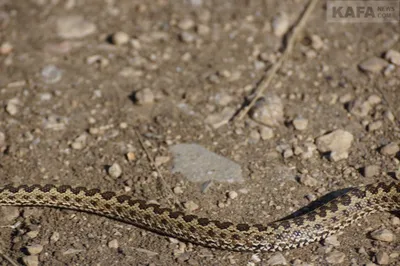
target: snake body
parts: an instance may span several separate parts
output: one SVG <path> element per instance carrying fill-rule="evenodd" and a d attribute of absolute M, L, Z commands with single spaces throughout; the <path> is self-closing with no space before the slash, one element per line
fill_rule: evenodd
<path fill-rule="evenodd" d="M 161 207 L 160 205 L 133 198 L 127 195 L 118 195 L 113 192 L 102 192 L 97 189 L 89 189 L 82 187 L 78 187 L 46 185 L 27 185 L 17 186 L 8 185 L 0 189 L 0 205 L 31 206 L 38 206 L 55 207 L 82 211 L 96 214 L 119 220 L 154 232 L 209 247 L 238 251 L 249 251 L 253 252 L 266 251 L 280 251 L 304 246 L 327 237 L 339 231 L 368 214 L 380 211 L 391 211 L 400 210 L 400 183 L 390 182 L 392 183 L 380 183 L 351 188 L 344 194 L 305 214 L 294 218 L 276 221 L 268 224 L 237 224 L 207 219 Z"/>

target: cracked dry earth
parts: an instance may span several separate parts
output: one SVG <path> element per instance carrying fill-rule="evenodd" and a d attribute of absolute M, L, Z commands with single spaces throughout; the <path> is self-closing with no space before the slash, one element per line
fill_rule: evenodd
<path fill-rule="evenodd" d="M 324 2 L 318 3 L 308 20 L 292 51 L 268 88 L 265 96 L 243 120 L 227 121 L 251 97 L 253 90 L 264 73 L 279 58 L 284 34 L 296 21 L 308 1 L 264 1 L 158 0 L 153 1 L 107 0 L 63 1 L 53 0 L 0 0 L 0 184 L 64 184 L 122 192 L 169 206 L 176 206 L 196 215 L 237 222 L 266 223 L 286 216 L 329 192 L 379 181 L 392 181 L 399 178 L 399 121 L 400 49 L 398 24 L 344 24 L 326 23 Z M 279 253 L 239 253 L 209 249 L 161 236 L 117 221 L 80 212 L 53 209 L 0 207 L 0 265 L 11 265 L 9 261 L 26 265 L 360 265 L 398 265 L 400 261 L 399 216 L 387 213 L 372 215 L 329 239 L 303 248 Z M 233 180 L 196 180 L 172 169 L 178 164 L 170 148 L 185 143 L 193 143 L 237 163 L 241 170 L 241 177 Z M 195 163 L 193 167 L 208 167 Z"/>

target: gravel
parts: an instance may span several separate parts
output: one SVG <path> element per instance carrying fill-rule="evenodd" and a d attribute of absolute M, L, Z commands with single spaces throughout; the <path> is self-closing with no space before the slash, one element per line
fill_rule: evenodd
<path fill-rule="evenodd" d="M 97 28 L 95 24 L 84 19 L 84 17 L 79 15 L 71 15 L 62 17 L 57 20 L 57 34 L 62 38 L 67 39 L 82 38 L 92 34 L 96 32 Z"/>
<path fill-rule="evenodd" d="M 135 102 L 139 105 L 146 105 L 153 104 L 155 99 L 155 97 L 151 89 L 150 88 L 146 88 L 141 90 L 140 90 L 135 93 Z"/>
<path fill-rule="evenodd" d="M 385 252 L 384 251 L 380 251 L 375 254 L 375 260 L 378 265 L 385 265 L 389 264 L 390 260 L 389 255 Z"/>
<path fill-rule="evenodd" d="M 302 131 L 307 129 L 308 124 L 308 120 L 304 118 L 299 118 L 301 117 L 297 118 L 292 121 L 293 125 L 294 126 L 296 130 Z"/>
<path fill-rule="evenodd" d="M 364 177 L 369 178 L 375 176 L 377 176 L 380 172 L 380 167 L 377 165 L 369 165 L 364 167 L 362 172 L 364 176 Z"/>
<path fill-rule="evenodd" d="M 265 97 L 258 100 L 254 106 L 250 111 L 250 115 L 252 119 L 265 125 L 272 127 L 277 126 L 282 124 L 284 120 L 284 107 L 281 99 L 277 95 L 270 94 Z"/>
<path fill-rule="evenodd" d="M 333 161 L 337 161 L 348 157 L 348 149 L 350 149 L 352 143 L 354 138 L 352 133 L 339 129 L 332 132 L 317 138 L 316 143 L 318 150 L 323 153 L 330 152 L 330 157 Z"/>
<path fill-rule="evenodd" d="M 272 265 L 270 266 L 279 265 L 287 265 L 287 262 L 285 257 L 284 257 L 282 253 L 278 252 L 270 257 L 267 261 L 267 265 Z"/>
<path fill-rule="evenodd" d="M 398 144 L 393 142 L 390 143 L 384 146 L 380 149 L 381 154 L 391 156 L 396 155 L 399 151 L 400 150 Z"/>
<path fill-rule="evenodd" d="M 290 22 L 287 15 L 285 13 L 281 13 L 274 17 L 274 18 L 272 22 L 272 29 L 275 36 L 281 37 L 287 32 L 290 26 Z"/>
<path fill-rule="evenodd" d="M 346 257 L 346 256 L 343 252 L 337 251 L 331 251 L 326 257 L 326 261 L 330 264 L 342 264 L 344 261 Z"/>
<path fill-rule="evenodd" d="M 395 50 L 390 50 L 385 53 L 385 59 L 394 64 L 398 66 L 400 66 L 400 52 L 399 52 Z"/>
<path fill-rule="evenodd" d="M 43 248 L 43 246 L 39 244 L 32 244 L 34 245 L 30 245 L 26 247 L 26 249 L 30 255 L 36 255 L 42 252 Z"/>
<path fill-rule="evenodd" d="M 119 32 L 112 34 L 111 39 L 112 43 L 118 46 L 120 45 L 124 45 L 128 43 L 130 41 L 130 37 L 127 33 L 119 31 Z"/>

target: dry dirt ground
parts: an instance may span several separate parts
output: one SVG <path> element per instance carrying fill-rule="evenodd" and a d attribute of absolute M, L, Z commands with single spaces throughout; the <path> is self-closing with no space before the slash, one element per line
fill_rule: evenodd
<path fill-rule="evenodd" d="M 174 194 L 180 202 L 191 201 L 198 205 L 195 214 L 220 219 L 229 219 L 236 222 L 265 223 L 285 216 L 329 192 L 352 186 L 395 179 L 398 167 L 398 154 L 382 154 L 380 147 L 399 140 L 400 67 L 395 66 L 390 73 L 360 71 L 358 64 L 367 58 L 380 57 L 390 49 L 400 51 L 399 24 L 364 23 L 350 24 L 326 23 L 325 6 L 321 1 L 312 13 L 292 52 L 267 91 L 279 97 L 284 105 L 284 121 L 273 127 L 274 136 L 267 140 L 259 139 L 258 131 L 262 127 L 248 116 L 240 121 L 230 122 L 217 128 L 207 123 L 207 116 L 220 114 L 227 107 L 238 111 L 264 73 L 279 56 L 283 39 L 271 31 L 271 20 L 280 13 L 285 13 L 290 24 L 294 23 L 308 2 L 303 0 L 269 1 L 156 0 L 152 1 L 120 0 L 0 0 L 1 68 L 0 75 L 0 129 L 5 138 L 1 141 L 0 184 L 51 183 L 93 187 L 120 192 L 170 205 L 163 194 L 157 174 L 147 156 L 145 146 L 151 158 L 161 158 L 159 169 L 168 187 L 183 189 Z M 7 207 L 1 209 L 0 250 L 17 263 L 35 265 L 36 257 L 40 265 L 272 265 L 270 258 L 277 259 L 276 254 L 253 254 L 214 250 L 175 241 L 117 221 L 84 213 L 56 209 Z M 335 261 L 342 265 L 364 265 L 376 261 L 376 254 L 389 257 L 389 265 L 399 265 L 400 241 L 384 242 L 371 239 L 370 232 L 383 227 L 399 236 L 400 228 L 394 215 L 383 213 L 361 221 L 337 236 L 340 245 L 334 246 L 318 242 L 300 249 L 282 252 L 287 264 L 303 265 L 328 265 L 328 261 Z M 167 147 L 179 143 L 196 143 L 241 165 L 243 172 L 244 183 L 215 183 L 203 194 L 201 183 L 191 183 L 181 174 L 171 174 L 172 160 Z M 355 136 L 347 158 L 335 162 L 315 150 L 310 158 L 302 158 L 301 149 L 305 144 L 334 129 L 344 129 Z M 61 29 L 67 15 L 82 16 L 84 21 L 77 31 L 85 36 L 70 36 Z M 359 99 L 364 103 L 372 94 L 378 101 L 364 114 L 351 113 L 347 103 Z M 291 121 L 298 117 L 306 118 L 309 124 L 304 131 L 296 130 Z M 141 106 L 135 101 L 134 92 L 150 88 L 144 100 L 150 102 Z M 106 168 L 116 162 L 122 167 L 122 176 L 111 177 Z M 379 174 L 362 175 L 359 169 L 373 165 L 379 166 Z M 26 247 L 39 244 L 44 248 L 35 256 L 27 257 Z M 124 35 L 115 44 L 110 36 L 119 31 L 128 34 L 129 42 L 124 44 Z M 300 176 L 312 177 L 312 182 L 304 184 L 297 181 Z M 281 147 L 288 147 L 296 152 L 282 156 Z M 237 198 L 227 199 L 228 191 L 237 191 Z M 9 265 L 5 258 L 0 258 L 0 265 Z M 309 41 L 315 34 L 318 40 Z M 139 142 L 138 132 L 144 144 Z"/>

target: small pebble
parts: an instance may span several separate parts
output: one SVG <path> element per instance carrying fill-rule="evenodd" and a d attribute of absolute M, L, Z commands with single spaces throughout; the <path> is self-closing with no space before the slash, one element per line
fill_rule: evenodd
<path fill-rule="evenodd" d="M 109 167 L 108 172 L 111 177 L 116 178 L 120 177 L 122 174 L 122 170 L 119 164 L 118 163 L 114 163 Z"/>
<path fill-rule="evenodd" d="M 302 131 L 306 129 L 308 125 L 308 120 L 304 118 L 297 118 L 292 121 L 293 125 L 294 126 L 296 130 Z"/>
<path fill-rule="evenodd" d="M 126 154 L 127 160 L 131 162 L 131 161 L 135 161 L 136 160 L 136 156 L 134 152 L 129 152 Z"/>
<path fill-rule="evenodd" d="M 0 215 L 1 219 L 5 221 L 6 222 L 11 222 L 15 220 L 15 219 L 19 217 L 20 213 L 19 209 L 16 207 L 7 207 L 4 206 L 0 207 Z"/>
<path fill-rule="evenodd" d="M 250 136 L 250 142 L 255 143 L 257 143 L 260 139 L 260 135 L 258 131 L 256 130 L 252 130 L 250 133 L 249 138 Z"/>
<path fill-rule="evenodd" d="M 0 45 L 0 54 L 5 55 L 6 55 L 12 52 L 13 48 L 12 44 L 8 42 L 5 42 Z"/>
<path fill-rule="evenodd" d="M 195 24 L 194 21 L 188 18 L 186 18 L 182 20 L 178 23 L 178 28 L 182 29 L 183 30 L 188 30 L 194 27 Z"/>
<path fill-rule="evenodd" d="M 200 207 L 197 204 L 192 201 L 188 201 L 183 204 L 184 208 L 190 212 L 198 209 Z"/>
<path fill-rule="evenodd" d="M 294 153 L 292 148 L 288 148 L 283 151 L 283 156 L 285 159 L 288 158 L 293 157 Z"/>
<path fill-rule="evenodd" d="M 114 249 L 118 249 L 119 245 L 118 240 L 114 239 L 109 242 L 108 243 L 108 247 Z"/>
<path fill-rule="evenodd" d="M 381 103 L 382 99 L 377 95 L 370 95 L 367 100 L 371 105 L 376 105 L 380 103 Z"/>
<path fill-rule="evenodd" d="M 400 218 L 395 216 L 394 217 L 393 216 L 391 220 L 392 224 L 392 225 L 399 226 L 400 224 Z"/>
<path fill-rule="evenodd" d="M 330 236 L 325 239 L 324 242 L 325 245 L 329 245 L 335 247 L 336 247 L 340 246 L 340 242 L 338 241 L 337 236 L 333 236 L 335 235 L 331 236 Z"/>
<path fill-rule="evenodd" d="M 377 73 L 381 72 L 388 64 L 388 62 L 381 58 L 377 57 L 373 57 L 363 61 L 359 64 L 359 68 L 364 71 L 368 72 Z"/>
<path fill-rule="evenodd" d="M 60 233 L 56 232 L 53 232 L 53 233 L 50 238 L 50 242 L 52 243 L 56 243 L 60 238 Z"/>
<path fill-rule="evenodd" d="M 302 175 L 299 177 L 299 181 L 300 183 L 309 187 L 314 187 L 318 185 L 318 181 L 312 177 L 308 175 Z"/>
<path fill-rule="evenodd" d="M 229 191 L 228 194 L 228 198 L 231 199 L 236 199 L 238 197 L 238 193 L 234 191 Z"/>
<path fill-rule="evenodd" d="M 262 126 L 260 129 L 260 135 L 262 140 L 268 140 L 274 137 L 274 133 L 272 128 L 266 126 Z"/>
<path fill-rule="evenodd" d="M 194 42 L 196 38 L 194 34 L 184 31 L 185 32 L 182 32 L 179 36 L 181 41 L 185 43 L 190 43 Z"/>
<path fill-rule="evenodd" d="M 157 156 L 155 159 L 155 164 L 156 166 L 160 166 L 170 161 L 170 157 L 168 156 Z"/>
<path fill-rule="evenodd" d="M 50 84 L 54 84 L 60 81 L 62 77 L 62 72 L 57 66 L 53 65 L 48 65 L 44 67 L 41 72 L 42 77 L 45 83 Z"/>
<path fill-rule="evenodd" d="M 327 255 L 326 260 L 329 264 L 342 264 L 344 261 L 346 257 L 346 256 L 343 252 L 337 251 L 333 251 Z"/>
<path fill-rule="evenodd" d="M 18 101 L 13 99 L 11 100 L 7 103 L 6 108 L 5 108 L 8 113 L 13 116 L 17 114 L 18 112 Z"/>
<path fill-rule="evenodd" d="M 386 155 L 390 155 L 388 156 L 395 155 L 400 151 L 398 144 L 393 142 L 391 142 L 380 149 L 381 154 Z"/>
<path fill-rule="evenodd" d="M 43 246 L 39 244 L 32 244 L 34 245 L 30 245 L 26 247 L 27 250 L 30 255 L 36 255 L 42 252 L 43 248 Z"/>
<path fill-rule="evenodd" d="M 29 266 L 37 266 L 39 265 L 39 261 L 38 256 L 34 255 L 29 255 L 31 256 L 26 256 L 22 257 L 22 262 L 23 260 L 24 265 Z"/>
<path fill-rule="evenodd" d="M 290 23 L 288 17 L 285 13 L 280 13 L 274 18 L 272 22 L 272 26 L 273 32 L 275 36 L 281 37 L 286 33 L 290 26 Z"/>
<path fill-rule="evenodd" d="M 112 43 L 118 46 L 121 45 L 127 44 L 129 42 L 130 38 L 128 34 L 120 31 L 113 34 L 111 38 Z"/>
<path fill-rule="evenodd" d="M 253 108 L 251 109 L 250 114 L 251 118 L 256 121 L 261 123 L 264 125 L 272 127 L 280 125 L 284 120 L 284 107 L 281 99 L 277 96 L 272 94 L 267 96 L 257 101 Z"/>
<path fill-rule="evenodd" d="M 363 117 L 367 116 L 372 108 L 372 106 L 370 102 L 368 101 L 363 101 L 360 99 L 356 99 L 349 105 L 349 109 L 350 113 L 354 115 L 359 117 Z"/>
<path fill-rule="evenodd" d="M 82 38 L 94 33 L 95 32 L 97 28 L 95 24 L 85 20 L 82 16 L 76 15 L 71 15 L 69 16 L 65 16 L 61 17 L 58 19 L 56 24 L 57 28 L 57 32 L 59 36 L 65 39 Z"/>
<path fill-rule="evenodd" d="M 395 238 L 395 237 L 394 233 L 387 229 L 379 229 L 372 232 L 371 231 L 371 236 L 373 239 L 385 242 L 393 242 Z"/>
<path fill-rule="evenodd" d="M 364 167 L 362 172 L 364 176 L 364 177 L 369 178 L 375 176 L 377 176 L 380 172 L 380 167 L 377 165 L 369 165 Z"/>
<path fill-rule="evenodd" d="M 313 49 L 318 50 L 322 49 L 324 45 L 323 41 L 322 41 L 321 37 L 320 37 L 317 35 L 313 35 L 310 37 L 311 43 L 311 45 Z"/>
<path fill-rule="evenodd" d="M 283 255 L 283 254 L 279 252 L 273 255 L 268 259 L 267 264 L 268 265 L 274 266 L 275 265 L 287 265 L 287 263 L 286 259 Z"/>
<path fill-rule="evenodd" d="M 200 25 L 197 25 L 196 29 L 198 34 L 204 36 L 204 35 L 208 35 L 210 32 L 211 31 L 209 27 L 206 25 L 198 24 Z"/>
<path fill-rule="evenodd" d="M 145 105 L 154 103 L 155 97 L 151 89 L 149 88 L 145 88 L 145 89 L 137 91 L 135 94 L 135 99 L 137 104 L 141 105 Z"/>
<path fill-rule="evenodd" d="M 183 192 L 183 191 L 182 187 L 178 186 L 173 188 L 173 192 L 176 194 L 182 194 Z"/>
<path fill-rule="evenodd" d="M 383 251 L 380 251 L 375 254 L 375 260 L 378 265 L 385 265 L 389 264 L 390 259 L 388 254 L 387 253 Z"/>
<path fill-rule="evenodd" d="M 368 125 L 368 131 L 371 132 L 375 131 L 379 129 L 383 126 L 383 122 L 379 120 L 380 121 L 377 121 L 373 122 Z"/>
<path fill-rule="evenodd" d="M 328 152 L 338 152 L 338 153 L 347 151 L 351 146 L 352 142 L 354 138 L 352 134 L 349 132 L 339 129 L 332 132 L 317 138 L 316 140 L 316 144 L 319 151 L 323 153 Z"/>
<path fill-rule="evenodd" d="M 400 52 L 394 50 L 390 50 L 385 53 L 385 59 L 394 64 L 398 66 L 400 66 Z"/>

